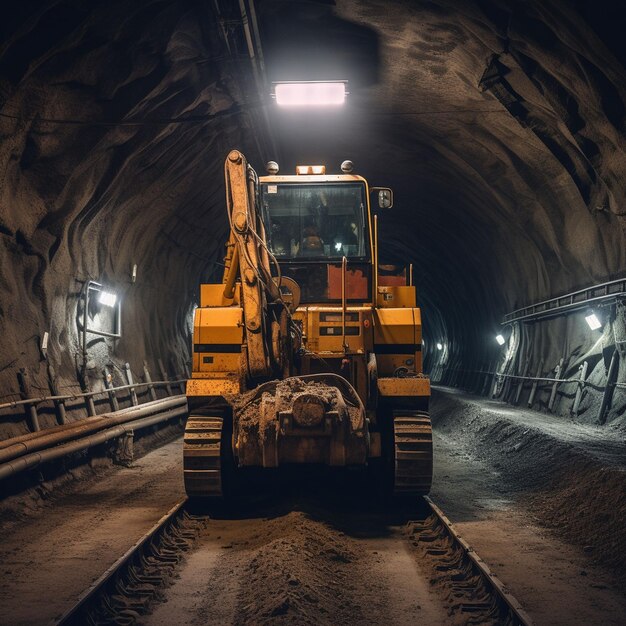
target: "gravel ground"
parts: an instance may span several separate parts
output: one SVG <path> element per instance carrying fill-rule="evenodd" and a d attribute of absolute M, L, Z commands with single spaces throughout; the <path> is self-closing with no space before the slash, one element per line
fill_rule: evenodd
<path fill-rule="evenodd" d="M 435 439 L 435 473 L 432 497 L 455 523 L 456 527 L 523 604 L 538 624 L 626 624 L 626 597 L 624 590 L 625 529 L 623 525 L 626 493 L 626 447 L 618 433 L 607 428 L 574 425 L 564 419 L 525 410 L 463 394 L 451 389 L 437 389 L 433 394 L 432 411 Z"/>

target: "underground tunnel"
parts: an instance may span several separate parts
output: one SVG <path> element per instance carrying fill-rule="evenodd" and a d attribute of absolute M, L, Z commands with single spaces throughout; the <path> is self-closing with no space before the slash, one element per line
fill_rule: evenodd
<path fill-rule="evenodd" d="M 134 2 L 22 1 L 3 13 L 0 44 L 0 618 L 2 624 L 357 624 L 626 624 L 626 569 L 626 53 L 624 8 L 610 0 L 232 0 L 138 0 Z"/>

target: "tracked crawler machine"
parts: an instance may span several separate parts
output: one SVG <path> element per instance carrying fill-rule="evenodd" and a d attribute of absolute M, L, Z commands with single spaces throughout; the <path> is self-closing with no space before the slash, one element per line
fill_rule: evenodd
<path fill-rule="evenodd" d="M 224 496 L 237 468 L 256 467 L 270 468 L 288 464 L 319 464 L 333 466 L 370 466 L 387 481 L 389 490 L 396 495 L 429 493 L 432 473 L 432 434 L 428 411 L 430 380 L 422 374 L 421 347 L 421 318 L 412 281 L 405 271 L 378 268 L 377 217 L 370 212 L 370 193 L 377 193 L 381 209 L 392 205 L 391 190 L 369 187 L 365 179 L 351 173 L 351 162 L 344 162 L 341 175 L 326 175 L 322 166 L 297 166 L 298 175 L 279 177 L 275 163 L 267 169 L 274 174 L 259 178 L 240 152 L 232 150 L 225 162 L 226 198 L 230 229 L 222 284 L 201 284 L 199 307 L 195 310 L 192 378 L 187 382 L 187 394 L 190 412 L 184 436 L 184 481 L 189 497 Z"/>

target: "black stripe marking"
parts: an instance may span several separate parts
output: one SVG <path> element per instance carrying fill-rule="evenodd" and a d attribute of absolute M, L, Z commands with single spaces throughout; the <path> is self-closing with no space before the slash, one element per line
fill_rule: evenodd
<path fill-rule="evenodd" d="M 378 354 L 386 354 L 390 355 L 401 354 L 413 354 L 416 352 L 421 352 L 421 344 L 374 344 L 374 352 Z"/>
<path fill-rule="evenodd" d="M 199 353 L 241 353 L 241 344 L 194 344 L 194 352 Z"/>

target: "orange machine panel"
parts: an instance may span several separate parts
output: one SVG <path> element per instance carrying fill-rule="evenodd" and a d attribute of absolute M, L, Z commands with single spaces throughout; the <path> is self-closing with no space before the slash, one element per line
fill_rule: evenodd
<path fill-rule="evenodd" d="M 366 301 L 368 298 L 368 278 L 361 269 L 346 269 L 346 298 L 352 300 L 359 300 Z M 328 274 L 329 296 L 330 300 L 341 299 L 342 295 L 342 266 L 328 265 Z"/>

